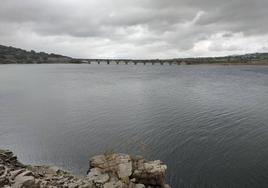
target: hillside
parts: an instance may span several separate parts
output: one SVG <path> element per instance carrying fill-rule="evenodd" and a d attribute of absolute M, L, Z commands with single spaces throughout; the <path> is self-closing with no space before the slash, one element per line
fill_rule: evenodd
<path fill-rule="evenodd" d="M 71 58 L 69 57 L 64 56 L 56 54 L 50 54 L 42 52 L 36 52 L 32 50 L 31 51 L 27 51 L 22 49 L 12 47 L 8 47 L 1 45 L 0 46 L 0 64 L 32 64 L 51 63 L 67 63 L 71 62 Z"/>
<path fill-rule="evenodd" d="M 219 57 L 209 57 L 191 58 L 184 58 L 178 59 L 176 60 L 183 61 L 187 64 L 267 64 L 268 66 L 268 53 L 251 53 L 253 54 L 235 55 Z"/>
<path fill-rule="evenodd" d="M 35 52 L 34 50 L 28 51 L 22 49 L 0 45 L 0 64 L 34 64 L 57 63 L 87 63 L 96 62 L 97 59 L 77 59 L 52 53 L 50 54 L 43 52 Z M 189 58 L 184 58 L 164 59 L 158 60 L 160 59 L 144 60 L 132 60 L 128 59 L 120 60 L 116 60 L 119 61 L 132 62 L 136 64 L 139 63 L 147 63 L 156 62 L 154 63 L 176 62 L 188 64 L 268 64 L 268 53 L 255 53 L 253 54 L 237 55 L 221 57 L 211 57 Z M 103 61 L 108 62 L 114 60 L 104 59 L 99 59 L 97 62 Z"/>

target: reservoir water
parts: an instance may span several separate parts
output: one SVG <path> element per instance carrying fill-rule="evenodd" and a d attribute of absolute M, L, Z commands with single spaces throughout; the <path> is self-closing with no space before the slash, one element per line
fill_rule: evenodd
<path fill-rule="evenodd" d="M 0 148 L 13 150 L 23 163 L 55 165 L 71 171 L 77 174 L 85 174 L 88 168 L 88 159 L 94 155 L 109 152 L 130 153 L 134 155 L 142 155 L 149 159 L 161 159 L 168 167 L 168 174 L 167 181 L 175 188 L 268 188 L 268 66 L 247 66 L 197 65 L 191 66 L 163 65 L 69 65 L 60 64 L 56 65 L 0 65 Z"/>

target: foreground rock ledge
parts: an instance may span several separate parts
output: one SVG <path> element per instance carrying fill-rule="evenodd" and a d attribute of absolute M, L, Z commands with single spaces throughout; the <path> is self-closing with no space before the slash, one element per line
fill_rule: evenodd
<path fill-rule="evenodd" d="M 52 188 L 56 187 L 69 188 L 170 188 L 165 182 L 165 177 L 167 166 L 158 160 L 154 161 L 147 161 L 141 158 L 137 159 L 132 158 L 130 155 L 122 154 L 115 154 L 99 155 L 94 157 L 90 160 L 88 174 L 84 177 L 78 177 L 71 174 L 56 167 L 42 166 L 31 166 L 20 163 L 10 150 L 0 150 L 0 187 L 9 188 L 7 187 L 21 188 L 25 187 L 34 188 Z"/>

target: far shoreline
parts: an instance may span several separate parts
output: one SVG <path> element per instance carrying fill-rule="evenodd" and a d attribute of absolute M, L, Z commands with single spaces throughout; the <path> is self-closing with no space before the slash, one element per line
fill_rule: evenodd
<path fill-rule="evenodd" d="M 119 64 L 111 63 L 110 64 L 104 63 L 99 63 L 101 64 L 95 63 L 0 63 L 0 65 L 145 65 L 143 66 L 148 65 L 146 66 L 152 65 L 156 65 L 165 66 L 163 65 L 170 66 L 187 66 L 204 65 L 213 65 L 230 66 L 237 65 L 242 66 L 240 65 L 246 66 L 250 65 L 250 66 L 254 65 L 259 66 L 266 66 L 268 65 L 268 61 L 267 63 L 200 63 L 178 64 L 173 63 L 175 64 L 162 63 L 164 64 L 158 63 L 144 63 L 146 64 L 141 63 L 133 64 L 135 63 L 121 64 L 123 63 Z"/>
<path fill-rule="evenodd" d="M 139 58 L 139 54 L 137 57 L 121 58 L 106 57 L 102 58 L 89 58 L 71 57 L 58 54 L 41 52 L 36 52 L 33 50 L 29 51 L 18 48 L 11 47 L 0 45 L 0 64 L 109 64 L 126 64 L 124 65 L 132 64 L 136 65 L 141 64 L 145 65 L 149 64 L 154 65 L 154 64 L 167 65 L 198 65 L 202 64 L 209 65 L 268 65 L 268 53 L 253 53 L 240 55 L 236 55 L 203 57 L 190 57 L 184 58 L 180 57 L 168 58 Z"/>

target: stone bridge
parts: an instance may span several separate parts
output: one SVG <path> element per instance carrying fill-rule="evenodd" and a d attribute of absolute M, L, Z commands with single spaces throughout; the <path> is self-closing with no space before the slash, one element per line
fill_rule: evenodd
<path fill-rule="evenodd" d="M 185 64 L 187 63 L 182 60 L 177 60 L 171 59 L 165 60 L 155 59 L 147 60 L 129 59 L 76 59 L 79 61 L 86 64 L 93 64 L 91 63 L 98 64 L 134 64 L 134 65 L 141 64 L 145 64 L 143 65 L 150 64 L 154 65 L 156 64 L 165 65 L 163 64 L 172 65 L 178 65 Z"/>

